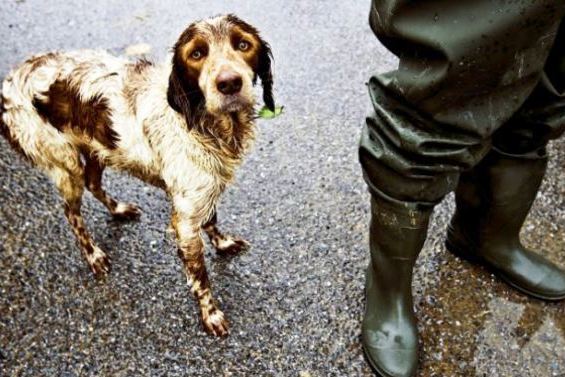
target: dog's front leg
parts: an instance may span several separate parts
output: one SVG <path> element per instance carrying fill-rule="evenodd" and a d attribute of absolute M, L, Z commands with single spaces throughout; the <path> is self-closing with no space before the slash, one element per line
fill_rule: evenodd
<path fill-rule="evenodd" d="M 223 314 L 217 307 L 213 299 L 212 295 L 204 258 L 204 244 L 200 232 L 201 227 L 205 211 L 193 209 L 188 210 L 181 205 L 175 205 L 172 222 L 173 227 L 177 235 L 178 241 L 178 254 L 183 264 L 187 278 L 187 280 L 192 292 L 198 301 L 201 313 L 201 317 L 204 328 L 209 333 L 216 336 L 224 336 L 228 334 L 228 324 Z"/>

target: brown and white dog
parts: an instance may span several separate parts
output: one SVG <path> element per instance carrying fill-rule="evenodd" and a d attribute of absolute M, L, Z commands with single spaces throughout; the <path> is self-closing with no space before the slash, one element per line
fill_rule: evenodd
<path fill-rule="evenodd" d="M 268 108 L 275 109 L 272 91 L 271 50 L 255 28 L 232 14 L 193 23 L 181 34 L 174 47 L 172 61 L 162 65 L 155 65 L 145 60 L 134 62 L 112 56 L 102 51 L 57 52 L 34 56 L 10 73 L 3 83 L 0 107 L 0 130 L 12 145 L 53 180 L 64 200 L 64 211 L 92 272 L 97 275 L 110 272 L 110 257 L 93 242 L 81 214 L 81 199 L 85 187 L 118 218 L 133 219 L 141 213 L 135 205 L 118 202 L 109 196 L 101 186 L 102 170 L 107 166 L 128 172 L 144 181 L 164 189 L 172 202 L 172 224 L 178 239 L 178 254 L 184 266 L 188 282 L 199 303 L 204 328 L 211 334 L 222 336 L 228 333 L 227 322 L 212 297 L 204 259 L 204 245 L 200 230 L 205 232 L 218 252 L 224 254 L 236 254 L 248 246 L 243 239 L 223 235 L 216 227 L 216 203 L 227 185 L 233 181 L 235 171 L 254 138 L 255 101 L 253 87 L 258 77 L 262 81 L 264 102 Z"/>

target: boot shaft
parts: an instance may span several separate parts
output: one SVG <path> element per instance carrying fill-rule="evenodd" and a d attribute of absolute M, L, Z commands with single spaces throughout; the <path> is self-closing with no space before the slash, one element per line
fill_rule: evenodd
<path fill-rule="evenodd" d="M 519 243 L 519 232 L 529 212 L 541 184 L 547 165 L 547 156 L 536 158 L 522 158 L 503 154 L 493 150 L 479 165 L 469 172 L 463 173 L 456 191 L 456 211 L 452 224 L 457 227 L 471 239 L 480 244 L 484 238 L 492 242 L 497 239 L 502 239 L 510 243 Z"/>
<path fill-rule="evenodd" d="M 372 204 L 372 216 L 370 230 L 371 267 L 373 271 L 373 278 L 376 284 L 385 288 L 390 294 L 403 293 L 410 294 L 413 268 L 416 260 L 426 239 L 428 224 L 433 207 L 417 205 L 393 201 L 373 195 Z"/>

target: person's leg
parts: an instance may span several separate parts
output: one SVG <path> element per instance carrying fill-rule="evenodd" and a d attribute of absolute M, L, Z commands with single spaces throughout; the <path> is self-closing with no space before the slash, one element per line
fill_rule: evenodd
<path fill-rule="evenodd" d="M 410 287 L 414 263 L 426 237 L 428 219 L 434 205 L 457 186 L 460 172 L 472 168 L 489 152 L 492 134 L 518 110 L 538 83 L 562 16 L 565 12 L 565 3 L 556 0 L 531 2 L 527 4 L 481 0 L 429 0 L 416 2 L 405 0 L 374 0 L 369 23 L 383 44 L 400 58 L 399 70 L 372 77 L 369 83 L 369 90 L 374 109 L 363 132 L 359 154 L 365 178 L 373 197 L 370 245 L 371 259 L 367 275 L 367 300 L 362 332 L 363 347 L 370 363 L 378 373 L 384 376 L 412 376 L 417 368 L 417 338 Z"/>
<path fill-rule="evenodd" d="M 419 204 L 410 204 L 375 195 L 370 203 L 372 216 L 370 228 L 371 261 L 366 273 L 365 302 L 366 311 L 363 323 L 362 340 L 367 358 L 372 367 L 384 376 L 411 376 L 416 372 L 418 340 L 411 290 L 412 276 L 414 263 L 426 238 L 429 217 L 433 207 Z"/>
<path fill-rule="evenodd" d="M 550 300 L 565 300 L 565 272 L 547 260 L 527 249 L 520 242 L 519 233 L 539 189 L 547 166 L 546 145 L 550 139 L 559 137 L 565 130 L 565 23 L 563 23 L 553 49 L 548 60 L 543 78 L 530 97 L 513 118 L 493 135 L 493 150 L 478 166 L 462 175 L 456 193 L 456 213 L 449 228 L 446 244 L 449 250 L 466 258 L 481 262 L 491 268 L 511 285 L 525 293 L 538 298 Z"/>

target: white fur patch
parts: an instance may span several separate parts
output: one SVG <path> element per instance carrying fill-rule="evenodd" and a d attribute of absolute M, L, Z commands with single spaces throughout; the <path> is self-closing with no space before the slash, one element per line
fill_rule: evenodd
<path fill-rule="evenodd" d="M 219 240 L 216 247 L 220 249 L 226 249 L 236 245 L 236 243 L 233 238 L 229 236 Z"/>
<path fill-rule="evenodd" d="M 131 209 L 131 207 L 129 204 L 120 202 L 116 207 L 115 210 L 116 213 L 123 213 Z"/>
<path fill-rule="evenodd" d="M 106 253 L 101 249 L 97 246 L 93 245 L 93 252 L 90 254 L 86 254 L 85 256 L 89 264 L 93 265 L 95 262 L 103 258 L 107 257 Z"/>
<path fill-rule="evenodd" d="M 208 317 L 208 322 L 210 323 L 218 326 L 223 324 L 225 321 L 224 314 L 220 310 L 216 310 L 213 314 Z"/>

